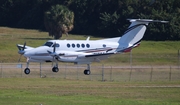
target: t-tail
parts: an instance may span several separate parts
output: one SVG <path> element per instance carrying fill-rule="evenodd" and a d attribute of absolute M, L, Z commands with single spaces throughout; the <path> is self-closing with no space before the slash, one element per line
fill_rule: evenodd
<path fill-rule="evenodd" d="M 128 19 L 131 23 L 131 24 L 128 28 L 127 30 L 119 40 L 118 43 L 119 43 L 119 47 L 117 48 L 119 48 L 117 52 L 127 52 L 131 50 L 133 48 L 139 45 L 139 44 L 145 33 L 146 29 L 146 28 L 150 22 L 151 23 L 154 22 L 167 23 L 168 21 L 153 20 L 147 19 Z"/>

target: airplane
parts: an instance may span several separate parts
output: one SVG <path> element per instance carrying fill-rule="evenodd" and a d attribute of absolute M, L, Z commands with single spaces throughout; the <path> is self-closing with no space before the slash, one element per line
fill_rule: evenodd
<path fill-rule="evenodd" d="M 70 62 L 76 64 L 87 64 L 87 69 L 83 70 L 85 75 L 90 75 L 91 73 L 90 68 L 90 64 L 93 62 L 100 62 L 100 61 L 108 58 L 112 55 L 115 54 L 119 54 L 131 51 L 131 50 L 139 45 L 145 33 L 147 27 L 149 23 L 157 22 L 164 23 L 168 23 L 168 21 L 164 21 L 147 19 L 127 19 L 131 24 L 121 37 L 108 38 L 104 39 L 96 40 L 90 40 L 90 36 L 85 40 L 48 40 L 44 45 L 34 48 L 35 47 L 26 46 L 25 42 L 24 45 L 17 44 L 17 46 L 19 50 L 18 52 L 20 55 L 19 62 L 20 60 L 22 55 L 27 58 L 26 67 L 24 70 L 25 75 L 26 74 L 30 74 L 29 63 L 32 62 L 53 62 L 53 66 L 52 71 L 54 72 L 58 72 L 59 70 L 58 66 L 58 62 Z"/>

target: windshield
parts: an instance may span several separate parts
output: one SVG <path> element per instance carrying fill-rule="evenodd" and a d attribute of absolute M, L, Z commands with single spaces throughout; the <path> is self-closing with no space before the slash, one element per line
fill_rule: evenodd
<path fill-rule="evenodd" d="M 57 44 L 55 44 L 51 47 L 55 47 L 53 46 L 58 47 L 61 45 Z"/>
<path fill-rule="evenodd" d="M 54 42 L 47 42 L 43 45 L 46 46 L 51 47 L 53 43 Z"/>

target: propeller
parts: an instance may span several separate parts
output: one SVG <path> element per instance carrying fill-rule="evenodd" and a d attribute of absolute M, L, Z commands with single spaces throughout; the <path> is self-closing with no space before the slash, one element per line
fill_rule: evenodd
<path fill-rule="evenodd" d="M 49 55 L 53 57 L 53 59 L 57 59 L 56 60 L 58 59 L 58 54 L 56 52 L 56 41 L 53 46 L 53 52 L 52 52 L 48 50 L 46 51 L 50 54 Z"/>
<path fill-rule="evenodd" d="M 56 49 L 56 41 L 54 44 L 53 53 L 55 53 Z"/>
<path fill-rule="evenodd" d="M 56 61 L 61 58 L 59 57 L 65 55 L 64 53 L 57 54 L 56 51 L 56 41 L 53 46 L 53 52 L 48 50 L 46 51 L 50 54 L 49 55 L 53 57 L 53 60 L 56 59 Z"/>
<path fill-rule="evenodd" d="M 21 56 L 26 52 L 24 51 L 26 44 L 26 43 L 25 41 L 23 47 L 20 46 L 19 47 L 17 43 L 17 48 L 19 49 L 18 54 L 19 52 L 20 56 L 18 60 L 18 62 L 20 62 Z"/>

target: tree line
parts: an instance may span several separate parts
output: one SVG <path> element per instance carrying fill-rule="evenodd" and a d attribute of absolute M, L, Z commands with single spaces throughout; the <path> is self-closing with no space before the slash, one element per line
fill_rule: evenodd
<path fill-rule="evenodd" d="M 66 7 L 73 12 L 74 16 L 73 30 L 69 32 L 73 34 L 91 35 L 101 37 L 113 37 L 123 35 L 123 32 L 128 28 L 129 22 L 125 19 L 133 18 L 148 19 L 165 20 L 170 22 L 168 24 L 164 24 L 158 23 L 150 24 L 145 35 L 144 40 L 180 40 L 180 32 L 179 34 L 180 26 L 180 0 L 0 0 L 0 26 L 4 26 L 20 28 L 37 29 L 41 30 L 46 31 L 44 20 L 45 18 L 45 13 L 51 9 L 51 7 L 58 4 Z"/>

